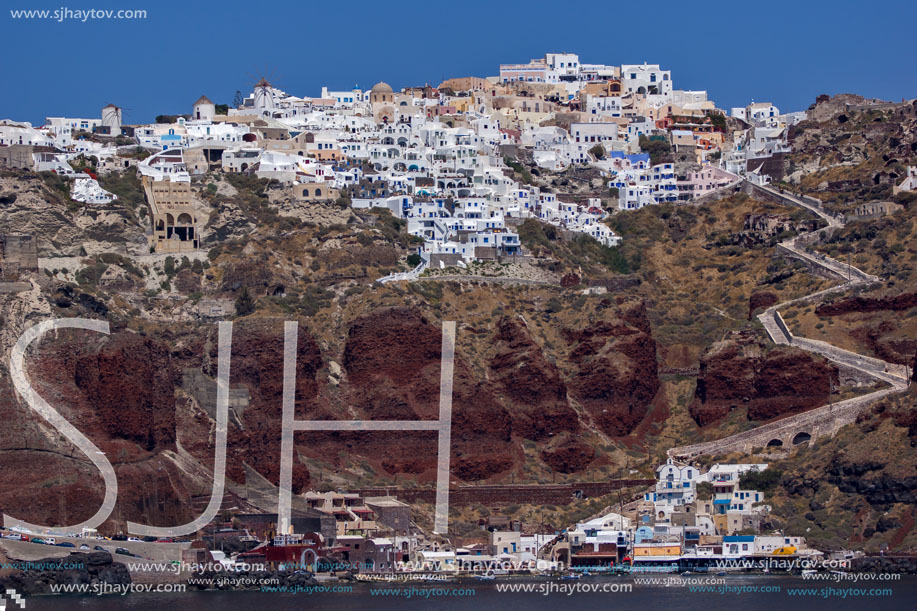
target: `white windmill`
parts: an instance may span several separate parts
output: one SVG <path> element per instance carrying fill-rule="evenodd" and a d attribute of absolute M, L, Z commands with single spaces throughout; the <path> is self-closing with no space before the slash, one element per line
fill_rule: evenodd
<path fill-rule="evenodd" d="M 122 114 L 122 109 L 112 104 L 109 104 L 101 110 L 101 126 L 109 128 L 109 134 L 113 136 L 117 136 L 121 134 Z"/>
<path fill-rule="evenodd" d="M 267 111 L 272 111 L 275 107 L 275 96 L 274 91 L 267 79 L 263 77 L 257 81 L 254 87 L 254 107 L 262 112 Z"/>

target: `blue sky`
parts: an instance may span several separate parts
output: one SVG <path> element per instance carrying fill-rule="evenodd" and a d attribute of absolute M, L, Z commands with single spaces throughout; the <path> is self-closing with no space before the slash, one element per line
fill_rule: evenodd
<path fill-rule="evenodd" d="M 658 63 L 671 70 L 676 89 L 705 89 L 721 109 L 757 101 L 772 101 L 783 110 L 804 110 L 819 93 L 854 93 L 894 100 L 917 97 L 917 55 L 913 41 L 917 2 L 783 1 L 759 2 L 618 2 L 466 1 L 452 3 L 406 0 L 392 2 L 276 0 L 267 1 L 133 0 L 4 0 L 0 23 L 5 52 L 0 64 L 0 117 L 42 123 L 45 116 L 99 117 L 101 107 L 111 102 L 124 108 L 124 123 L 148 122 L 157 114 L 185 113 L 202 93 L 219 103 L 230 103 L 237 88 L 248 94 L 255 77 L 267 72 L 279 88 L 296 95 L 318 95 L 323 84 L 335 89 L 370 86 L 381 79 L 396 87 L 438 82 L 448 77 L 497 75 L 499 63 L 520 62 L 552 52 L 577 52 L 585 63 Z M 13 19 L 9 10 L 24 9 L 143 9 L 149 15 L 143 20 L 91 20 L 87 22 Z"/>

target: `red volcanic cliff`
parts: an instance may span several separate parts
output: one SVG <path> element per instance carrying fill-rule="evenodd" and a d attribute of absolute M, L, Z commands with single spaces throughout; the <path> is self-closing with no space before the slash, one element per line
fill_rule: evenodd
<path fill-rule="evenodd" d="M 541 454 L 541 459 L 554 470 L 563 473 L 573 473 L 584 470 L 595 458 L 596 454 L 594 448 L 584 443 L 574 440 L 569 440 L 554 448 L 543 450 Z"/>
<path fill-rule="evenodd" d="M 191 519 L 188 497 L 198 489 L 171 461 L 163 458 L 162 453 L 176 449 L 177 421 L 174 391 L 179 372 L 164 342 L 131 333 L 114 333 L 108 337 L 81 331 L 62 331 L 56 336 L 50 335 L 34 345 L 25 364 L 33 389 L 109 456 L 119 480 L 119 500 L 112 519 L 174 524 Z M 19 518 L 43 524 L 73 524 L 94 515 L 103 497 L 104 484 L 97 470 L 80 451 L 65 441 L 42 419 L 11 393 L 0 394 L 0 418 L 17 424 L 3 437 L 5 478 L 0 478 L 0 495 L 4 511 Z M 0 382 L 4 388 L 13 388 L 6 373 Z"/>
<path fill-rule="evenodd" d="M 234 324 L 230 373 L 230 387 L 243 386 L 249 390 L 250 400 L 242 418 L 244 430 L 232 426 L 228 440 L 227 476 L 238 482 L 245 483 L 244 463 L 249 465 L 274 484 L 278 484 L 282 425 L 284 319 L 244 319 Z M 319 403 L 319 388 L 317 373 L 324 363 L 318 345 L 304 323 L 298 325 L 295 396 L 295 415 L 297 419 L 315 418 Z M 306 489 L 310 480 L 309 470 L 294 458 L 293 477 L 293 491 L 297 493 Z M 211 376 L 216 377 L 217 348 L 214 341 L 211 350 Z"/>
<path fill-rule="evenodd" d="M 816 305 L 815 313 L 820 316 L 835 316 L 853 312 L 869 312 L 886 310 L 895 311 L 903 311 L 917 306 L 917 293 L 911 292 L 892 296 L 876 297 L 861 295 L 855 295 Z"/>
<path fill-rule="evenodd" d="M 538 441 L 562 431 L 576 432 L 579 428 L 578 416 L 567 401 L 567 389 L 561 373 L 557 366 L 547 360 L 541 349 L 533 340 L 524 323 L 519 319 L 504 317 L 498 322 L 495 336 L 496 352 L 490 362 L 491 380 L 494 392 L 511 406 L 512 430 L 522 437 Z"/>
<path fill-rule="evenodd" d="M 442 334 L 440 325 L 432 323 L 414 309 L 400 307 L 375 311 L 354 321 L 349 330 L 343 358 L 347 379 L 346 398 L 359 417 L 370 419 L 437 419 L 439 415 Z M 514 467 L 514 448 L 511 443 L 512 422 L 505 408 L 499 404 L 489 386 L 475 377 L 467 363 L 457 351 L 454 366 L 452 409 L 452 473 L 457 479 L 480 480 Z M 436 452 L 436 433 L 394 434 L 365 433 L 352 436 L 361 442 L 352 450 L 361 455 L 382 458 L 384 469 L 390 473 L 427 471 L 430 477 L 435 476 Z"/>
<path fill-rule="evenodd" d="M 170 447 L 174 444 L 176 433 L 174 389 L 180 379 L 172 362 L 167 346 L 160 341 L 128 333 L 117 333 L 105 342 L 78 354 L 62 363 L 87 401 L 92 407 L 104 430 L 111 438 L 132 440 L 148 451 Z"/>
<path fill-rule="evenodd" d="M 768 349 L 751 337 L 736 334 L 730 339 L 714 344 L 702 355 L 694 402 L 690 407 L 690 413 L 699 425 L 704 426 L 725 417 L 731 410 L 744 406 L 748 408 L 747 416 L 749 420 L 766 420 L 811 409 L 827 403 L 833 386 L 838 380 L 837 368 L 826 361 L 796 348 L 781 346 Z"/>
<path fill-rule="evenodd" d="M 756 311 L 760 309 L 765 309 L 776 304 L 778 301 L 778 297 L 776 293 L 769 291 L 757 291 L 750 296 L 749 301 L 748 320 L 752 320 Z"/>
<path fill-rule="evenodd" d="M 651 334 L 643 302 L 624 303 L 619 310 L 612 310 L 610 302 L 604 301 L 603 319 L 582 329 L 564 329 L 564 337 L 571 348 L 568 358 L 576 367 L 569 384 L 570 394 L 583 406 L 599 429 L 611 436 L 622 436 L 632 431 L 646 416 L 648 408 L 659 388 L 658 369 L 656 357 L 656 343 Z"/>
<path fill-rule="evenodd" d="M 855 295 L 820 304 L 815 309 L 815 313 L 821 317 L 829 317 L 855 313 L 860 315 L 847 319 L 847 334 L 869 348 L 879 358 L 890 362 L 906 364 L 912 363 L 917 346 L 917 340 L 907 335 L 902 329 L 898 319 L 894 312 L 902 312 L 917 306 L 917 293 L 911 292 L 885 296 Z"/>
<path fill-rule="evenodd" d="M 452 415 L 451 476 L 458 481 L 480 481 L 520 469 L 525 458 L 522 439 L 539 442 L 539 456 L 552 469 L 566 473 L 581 471 L 596 459 L 596 450 L 576 437 L 586 427 L 599 427 L 608 435 L 625 435 L 641 422 L 658 388 L 654 343 L 642 302 L 615 303 L 605 300 L 592 323 L 580 329 L 565 329 L 555 359 L 548 359 L 522 318 L 500 318 L 483 355 L 468 354 L 475 344 L 459 340 L 454 363 Z M 163 525 L 183 523 L 195 518 L 189 498 L 209 495 L 215 429 L 212 398 L 185 374 L 194 369 L 215 381 L 218 361 L 217 325 L 190 328 L 175 327 L 150 336 L 126 330 L 106 335 L 66 330 L 43 340 L 26 364 L 35 389 L 107 454 L 119 475 L 119 501 L 112 519 Z M 378 309 L 347 323 L 340 347 L 321 348 L 305 322 L 299 325 L 295 409 L 297 419 L 335 420 L 374 419 L 436 420 L 439 416 L 442 327 L 413 308 Z M 102 479 L 91 464 L 10 393 L 0 393 L 0 417 L 18 426 L 0 434 L 7 472 L 16 474 L 0 483 L 3 509 L 12 515 L 47 524 L 73 523 L 92 516 L 102 499 Z M 249 467 L 276 485 L 279 476 L 283 378 L 283 319 L 247 317 L 233 323 L 230 388 L 248 390 L 248 404 L 234 408 L 228 434 L 226 475 L 232 483 L 244 484 Z M 325 475 L 309 471 L 305 462 L 330 470 L 355 469 L 432 481 L 436 478 L 437 440 L 436 432 L 300 432 L 295 435 L 293 490 L 297 494 Z M 8 374 L 0 368 L 0 386 L 11 389 Z"/>

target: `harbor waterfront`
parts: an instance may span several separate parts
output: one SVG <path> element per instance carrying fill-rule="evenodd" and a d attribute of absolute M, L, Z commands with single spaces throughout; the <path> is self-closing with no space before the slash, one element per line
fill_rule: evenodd
<path fill-rule="evenodd" d="M 531 610 L 556 609 L 558 605 L 575 605 L 577 609 L 604 609 L 617 604 L 631 608 L 660 608 L 668 605 L 691 611 L 737 605 L 744 609 L 834 609 L 861 609 L 866 605 L 877 605 L 884 609 L 909 609 L 917 590 L 917 576 L 903 576 L 900 580 L 869 583 L 845 584 L 782 576 L 729 576 L 715 584 L 706 583 L 702 578 L 669 575 L 658 583 L 639 583 L 634 578 L 600 576 L 586 577 L 574 583 L 534 578 L 488 583 L 464 580 L 447 584 L 387 586 L 354 583 L 348 592 L 336 592 L 304 589 L 294 592 L 209 592 L 159 593 L 74 597 L 34 597 L 28 600 L 28 610 L 49 611 L 76 609 L 88 611 L 185 609 L 191 611 L 219 608 L 231 608 L 237 611 L 280 611 L 305 608 L 346 608 L 351 610 L 388 609 L 445 609 L 518 608 L 522 605 Z"/>

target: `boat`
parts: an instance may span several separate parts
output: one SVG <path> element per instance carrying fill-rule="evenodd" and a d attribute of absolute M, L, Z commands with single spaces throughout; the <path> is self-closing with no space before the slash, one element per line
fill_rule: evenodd
<path fill-rule="evenodd" d="M 803 576 L 808 575 L 813 575 L 817 574 L 817 570 L 813 569 L 804 569 L 800 572 Z"/>
<path fill-rule="evenodd" d="M 562 580 L 578 580 L 581 578 L 579 574 L 570 573 L 561 577 Z"/>
<path fill-rule="evenodd" d="M 477 574 L 476 579 L 482 581 L 492 581 L 496 579 L 497 578 L 493 575 L 488 575 L 484 574 L 486 575 L 478 575 Z"/>

